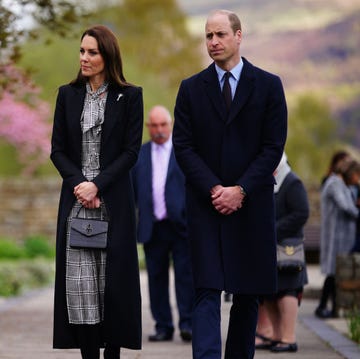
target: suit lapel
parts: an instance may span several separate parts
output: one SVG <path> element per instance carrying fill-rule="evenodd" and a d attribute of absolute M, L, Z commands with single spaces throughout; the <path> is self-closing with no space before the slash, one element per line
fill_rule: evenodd
<path fill-rule="evenodd" d="M 229 115 L 228 119 L 228 123 L 235 119 L 238 114 L 247 101 L 253 90 L 255 85 L 254 78 L 252 70 L 252 66 L 247 60 L 243 59 L 244 64 L 240 78 L 238 83 L 233 101 L 231 106 Z"/>
<path fill-rule="evenodd" d="M 223 120 L 228 123 L 235 119 L 238 114 L 247 101 L 254 88 L 254 79 L 252 65 L 247 60 L 243 58 L 244 65 L 236 91 L 234 97 L 230 110 L 230 113 L 228 114 L 222 94 L 214 63 L 209 66 L 203 73 L 203 77 L 205 89 L 206 92 L 211 101 L 211 103 L 216 111 Z"/>
<path fill-rule="evenodd" d="M 145 177 L 143 180 L 146 187 L 146 193 L 148 193 L 149 197 L 152 198 L 152 168 L 151 147 L 151 142 L 149 142 L 144 145 L 144 160 L 142 163 L 144 166 Z"/>
<path fill-rule="evenodd" d="M 224 99 L 223 99 L 219 82 L 214 63 L 212 63 L 203 73 L 203 77 L 205 89 L 206 94 L 208 95 L 215 110 L 219 115 L 224 122 L 227 118 L 227 111 Z"/>
<path fill-rule="evenodd" d="M 125 98 L 124 89 L 119 89 L 117 90 L 110 88 L 108 92 L 106 103 L 105 112 L 105 117 L 103 127 L 102 142 L 106 142 L 107 139 L 110 135 L 115 124 L 119 119 L 121 115 L 119 114 L 122 109 L 124 109 L 126 99 Z"/>
<path fill-rule="evenodd" d="M 166 182 L 168 181 L 170 173 L 171 173 L 174 168 L 175 162 L 175 157 L 173 149 L 171 149 L 169 160 L 169 162 L 168 166 Z"/>

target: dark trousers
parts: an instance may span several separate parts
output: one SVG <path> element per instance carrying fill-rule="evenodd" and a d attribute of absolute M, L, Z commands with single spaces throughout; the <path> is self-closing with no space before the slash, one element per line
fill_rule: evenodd
<path fill-rule="evenodd" d="M 193 319 L 193 335 L 192 342 L 194 359 L 221 359 L 221 316 L 220 312 L 221 300 L 221 291 L 213 289 L 196 289 L 195 305 Z M 230 316 L 225 351 L 225 359 L 252 359 L 254 355 L 255 336 L 257 321 L 258 301 L 256 296 L 233 294 L 233 303 L 230 312 Z"/>
<path fill-rule="evenodd" d="M 77 338 L 80 348 L 82 359 L 100 359 L 100 349 L 102 338 L 101 326 L 97 324 L 93 325 L 74 325 L 76 332 Z M 107 344 L 104 350 L 104 359 L 120 359 L 120 347 Z"/>
<path fill-rule="evenodd" d="M 329 275 L 325 278 L 324 282 L 320 299 L 319 307 L 323 309 L 327 307 L 328 300 L 330 299 L 331 305 L 331 310 L 334 315 L 336 312 L 336 289 L 335 276 L 333 275 Z"/>
<path fill-rule="evenodd" d="M 191 320 L 194 297 L 194 292 L 188 243 L 187 240 L 169 220 L 159 222 L 155 222 L 151 240 L 144 244 L 144 249 L 148 278 L 150 301 L 152 315 L 156 323 L 155 327 L 157 332 L 173 333 L 174 329 L 169 296 L 169 276 L 170 260 L 172 259 L 174 271 L 176 298 L 179 315 L 179 326 L 180 330 L 191 330 Z"/>

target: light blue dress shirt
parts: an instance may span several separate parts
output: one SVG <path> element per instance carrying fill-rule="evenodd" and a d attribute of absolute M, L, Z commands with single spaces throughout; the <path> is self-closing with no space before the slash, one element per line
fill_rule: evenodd
<path fill-rule="evenodd" d="M 234 98 L 235 93 L 238 82 L 240 78 L 243 66 L 243 62 L 241 58 L 240 57 L 240 62 L 233 68 L 229 71 L 231 75 L 229 78 L 230 87 L 231 87 L 232 98 Z M 223 89 L 224 81 L 224 74 L 227 72 L 219 67 L 219 66 L 215 64 L 215 66 L 219 81 L 221 89 L 222 90 Z"/>

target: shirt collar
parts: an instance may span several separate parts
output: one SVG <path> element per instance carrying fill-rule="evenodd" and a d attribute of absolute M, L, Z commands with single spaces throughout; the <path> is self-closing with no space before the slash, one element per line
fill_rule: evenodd
<path fill-rule="evenodd" d="M 237 82 L 239 81 L 240 77 L 243 67 L 243 62 L 241 57 L 240 60 L 238 64 L 229 71 L 236 81 Z M 215 67 L 218 77 L 220 83 L 226 71 L 222 69 L 215 63 Z"/>

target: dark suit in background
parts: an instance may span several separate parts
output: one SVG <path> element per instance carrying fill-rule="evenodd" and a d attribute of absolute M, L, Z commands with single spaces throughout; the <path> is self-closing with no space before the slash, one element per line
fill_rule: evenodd
<path fill-rule="evenodd" d="M 187 341 L 191 340 L 191 318 L 194 294 L 187 236 L 187 230 L 185 210 L 185 197 L 184 176 L 176 162 L 172 147 L 170 135 L 172 119 L 168 111 L 161 106 L 156 106 L 150 112 L 148 124 L 150 135 L 154 135 L 154 140 L 163 142 L 160 146 L 168 146 L 169 155 L 168 168 L 164 172 L 166 177 L 164 189 L 164 195 L 166 211 L 165 218 L 156 218 L 154 212 L 153 189 L 153 179 L 154 173 L 152 159 L 152 146 L 159 146 L 155 142 L 148 142 L 142 146 L 137 163 L 133 170 L 133 178 L 135 194 L 138 210 L 138 241 L 143 244 L 148 276 L 151 311 L 156 323 L 155 334 L 148 337 L 150 341 L 172 340 L 174 329 L 169 297 L 169 276 L 170 260 L 172 260 L 175 280 L 176 298 L 179 315 L 179 324 L 180 334 L 183 340 Z M 158 134 L 163 134 L 162 139 L 156 138 Z M 161 125 L 167 129 L 161 129 Z"/>
<path fill-rule="evenodd" d="M 189 235 L 196 292 L 193 320 L 193 358 L 198 359 L 221 359 L 220 305 L 221 291 L 233 293 L 233 302 L 231 310 L 225 352 L 225 359 L 243 359 L 253 358 L 258 303 L 256 295 L 276 292 L 276 247 L 273 184 L 274 179 L 272 174 L 280 160 L 286 139 L 287 113 L 284 92 L 279 78 L 254 66 L 240 56 L 241 24 L 236 14 L 225 11 L 216 11 L 209 16 L 206 26 L 206 39 L 209 55 L 216 61 L 203 71 L 183 81 L 180 86 L 176 102 L 173 142 L 177 160 L 186 177 L 186 195 Z M 233 100 L 228 110 L 222 92 L 226 80 L 222 73 L 232 71 L 230 78 L 237 81 L 232 94 Z"/>

